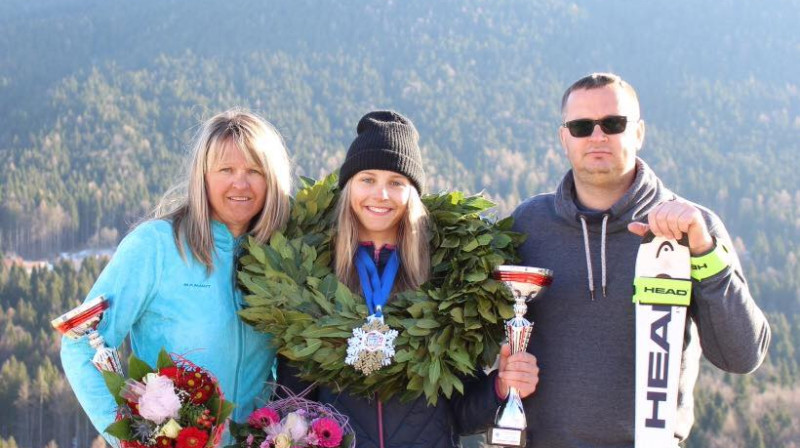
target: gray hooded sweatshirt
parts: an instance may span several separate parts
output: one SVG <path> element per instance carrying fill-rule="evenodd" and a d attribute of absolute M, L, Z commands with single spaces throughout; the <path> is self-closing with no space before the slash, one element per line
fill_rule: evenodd
<path fill-rule="evenodd" d="M 572 170 L 567 173 L 555 193 L 537 195 L 523 202 L 514 212 L 515 230 L 529 235 L 520 250 L 523 265 L 552 269 L 554 273 L 553 285 L 528 309 L 528 318 L 534 322 L 534 330 L 528 349 L 538 360 L 540 375 L 536 392 L 524 400 L 528 423 L 528 447 L 633 447 L 634 423 L 635 319 L 632 299 L 635 262 L 641 238 L 627 230 L 627 223 L 646 220 L 647 213 L 659 203 L 676 198 L 641 159 L 637 159 L 635 180 L 626 194 L 608 210 L 601 212 L 584 211 L 577 204 Z M 693 280 L 692 302 L 688 313 L 679 385 L 678 422 L 675 435 L 677 442 L 687 438 L 694 420 L 692 393 L 698 374 L 701 353 L 714 365 L 728 372 L 747 373 L 757 368 L 765 357 L 770 338 L 770 329 L 764 316 L 751 297 L 736 254 L 732 264 L 721 272 L 700 282 Z M 721 221 L 713 212 L 700 206 L 710 233 L 732 249 L 729 236 Z"/>

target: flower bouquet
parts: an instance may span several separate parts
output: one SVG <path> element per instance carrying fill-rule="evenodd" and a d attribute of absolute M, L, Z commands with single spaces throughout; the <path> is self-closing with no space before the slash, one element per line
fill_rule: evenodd
<path fill-rule="evenodd" d="M 199 448 L 216 446 L 220 439 L 227 419 L 235 406 L 230 402 L 226 401 L 216 379 L 208 372 L 177 355 L 170 355 L 161 349 L 155 370 L 132 354 L 129 360 L 129 378 L 124 378 L 116 373 L 105 371 L 103 375 L 107 386 L 118 405 L 116 422 L 106 427 L 105 432 L 119 439 L 123 448 L 139 448 L 152 447 Z"/>
<path fill-rule="evenodd" d="M 248 418 L 246 423 L 238 424 L 232 421 L 230 425 L 230 431 L 236 442 L 226 448 L 355 448 L 355 437 L 353 429 L 349 426 L 347 418 L 336 411 L 333 407 L 293 395 L 284 386 L 279 386 L 287 397 L 273 400 L 266 406 L 255 410 Z"/>

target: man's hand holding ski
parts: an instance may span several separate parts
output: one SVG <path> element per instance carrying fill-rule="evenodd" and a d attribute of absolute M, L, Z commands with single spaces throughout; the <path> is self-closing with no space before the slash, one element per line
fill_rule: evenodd
<path fill-rule="evenodd" d="M 628 224 L 628 229 L 635 234 L 643 237 L 649 229 L 657 237 L 679 240 L 685 233 L 688 237 L 690 253 L 695 256 L 709 252 L 714 246 L 714 241 L 708 230 L 705 222 L 699 209 L 690 203 L 682 200 L 671 200 L 657 206 L 649 213 L 647 224 L 636 222 Z"/>

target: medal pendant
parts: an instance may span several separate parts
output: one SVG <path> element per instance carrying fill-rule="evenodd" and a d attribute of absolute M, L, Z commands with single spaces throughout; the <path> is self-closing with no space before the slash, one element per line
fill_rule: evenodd
<path fill-rule="evenodd" d="M 385 366 L 390 364 L 395 353 L 394 344 L 394 339 L 398 336 L 398 332 L 385 324 L 382 317 L 369 316 L 366 323 L 359 328 L 353 329 L 353 336 L 348 341 L 347 357 L 344 362 L 367 376 Z"/>

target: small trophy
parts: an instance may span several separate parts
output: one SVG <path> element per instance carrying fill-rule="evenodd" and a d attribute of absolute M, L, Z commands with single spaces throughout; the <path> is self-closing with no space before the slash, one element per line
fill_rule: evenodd
<path fill-rule="evenodd" d="M 503 282 L 510 290 L 515 300 L 514 309 L 515 317 L 506 322 L 506 331 L 507 339 L 513 354 L 525 351 L 534 325 L 524 317 L 527 311 L 527 302 L 532 301 L 552 283 L 553 274 L 549 269 L 509 265 L 501 265 L 496 268 L 493 273 L 494 278 Z M 522 447 L 526 444 L 525 430 L 527 425 L 525 413 L 522 402 L 517 389 L 511 386 L 505 403 L 497 410 L 494 427 L 489 429 L 487 436 L 488 443 L 501 446 Z"/>
<path fill-rule="evenodd" d="M 51 325 L 62 334 L 72 339 L 77 339 L 87 334 L 90 346 L 96 350 L 92 363 L 101 371 L 110 371 L 123 375 L 118 353 L 116 350 L 106 346 L 102 336 L 97 332 L 96 328 L 102 317 L 103 312 L 109 307 L 109 301 L 101 295 L 67 312 L 51 321 Z"/>

